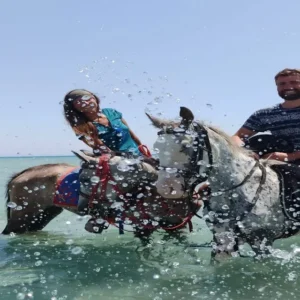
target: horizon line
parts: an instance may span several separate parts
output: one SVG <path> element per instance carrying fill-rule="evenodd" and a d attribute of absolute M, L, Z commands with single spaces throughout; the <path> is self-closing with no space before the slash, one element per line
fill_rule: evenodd
<path fill-rule="evenodd" d="M 26 158 L 43 157 L 77 157 L 74 155 L 19 155 L 21 156 L 17 155 L 13 155 L 15 156 L 7 155 L 8 156 L 3 155 L 5 156 L 0 156 L 0 158 Z"/>

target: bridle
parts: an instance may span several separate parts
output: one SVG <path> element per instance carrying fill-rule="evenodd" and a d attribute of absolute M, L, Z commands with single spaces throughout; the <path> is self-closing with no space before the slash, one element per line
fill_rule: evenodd
<path fill-rule="evenodd" d="M 96 164 L 95 165 L 96 171 L 94 176 L 98 177 L 99 181 L 93 186 L 90 194 L 85 193 L 80 190 L 79 193 L 84 198 L 88 199 L 88 211 L 92 216 L 97 214 L 97 210 L 94 206 L 95 201 L 97 200 L 97 202 L 107 201 L 106 195 L 107 191 L 107 186 L 110 181 L 115 181 L 113 176 L 110 171 L 109 165 L 109 161 L 111 157 L 109 154 L 104 154 L 99 156 Z M 165 230 L 172 230 L 181 228 L 187 224 L 192 232 L 192 225 L 190 221 L 192 216 L 188 216 L 180 224 L 168 226 L 156 225 L 152 225 L 152 221 L 147 225 L 143 224 L 143 228 L 154 229 L 159 227 Z M 119 221 L 117 222 L 109 217 L 101 216 L 104 219 L 110 224 L 116 226 L 119 230 L 120 234 L 124 234 L 124 231 L 134 232 L 135 231 L 125 230 L 124 228 L 122 219 L 123 217 L 123 212 L 120 210 L 118 213 L 118 217 Z M 129 209 L 131 199 L 119 189 L 116 183 L 112 188 L 119 198 L 124 204 L 124 210 Z M 141 219 L 146 219 L 150 217 L 146 212 L 142 201 L 140 201 L 140 205 L 135 204 L 139 209 L 139 213 L 141 213 L 141 218 L 135 218 L 136 220 Z M 100 194 L 97 193 L 100 188 Z M 172 210 L 168 207 L 167 207 L 170 211 Z"/>
<path fill-rule="evenodd" d="M 195 146 L 189 162 L 185 169 L 177 169 L 175 173 L 182 175 L 184 179 L 184 187 L 188 192 L 188 196 L 189 202 L 191 202 L 195 187 L 204 182 L 209 178 L 213 168 L 213 156 L 211 144 L 208 135 L 207 127 L 196 122 L 193 122 L 189 127 L 183 126 L 179 127 L 179 130 L 172 127 L 167 127 L 158 132 L 158 136 L 166 134 L 172 134 L 176 136 L 185 135 L 191 135 L 191 132 L 196 133 L 193 142 Z M 250 212 L 255 205 L 258 199 L 266 179 L 266 170 L 259 160 L 257 159 L 254 165 L 249 172 L 241 182 L 227 189 L 221 189 L 216 194 L 234 190 L 243 185 L 249 180 L 258 167 L 262 172 L 259 184 L 254 197 L 251 203 L 251 208 L 244 213 L 244 215 Z M 205 155 L 207 156 L 208 162 L 205 173 L 201 172 L 201 164 L 198 163 L 203 160 Z M 159 165 L 158 169 L 167 171 L 168 167 Z M 194 213 L 199 217 L 197 212 Z M 213 197 L 212 193 L 209 197 Z"/>
<path fill-rule="evenodd" d="M 213 156 L 211 146 L 207 132 L 207 129 L 203 126 L 195 122 L 187 129 L 180 127 L 176 129 L 172 127 L 167 127 L 157 133 L 159 137 L 160 136 L 166 134 L 171 134 L 175 136 L 186 135 L 191 135 L 192 131 L 196 133 L 193 140 L 193 152 L 190 160 L 188 164 L 185 169 L 176 169 L 175 173 L 182 175 L 185 183 L 185 187 L 189 185 L 189 191 L 193 191 L 197 185 L 206 181 L 210 175 L 213 165 Z M 205 166 L 206 172 L 201 172 L 201 164 L 198 162 L 204 161 L 205 156 L 207 156 L 208 162 L 207 166 Z M 162 166 L 160 163 L 158 170 L 163 170 L 168 171 L 170 168 L 166 166 Z"/>

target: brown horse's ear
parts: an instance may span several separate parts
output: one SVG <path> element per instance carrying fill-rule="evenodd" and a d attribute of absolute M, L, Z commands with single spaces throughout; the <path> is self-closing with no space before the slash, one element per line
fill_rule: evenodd
<path fill-rule="evenodd" d="M 90 156 L 86 154 L 82 151 L 73 151 L 72 149 L 72 153 L 74 154 L 81 160 L 88 163 L 97 162 L 97 159 L 94 157 Z"/>
<path fill-rule="evenodd" d="M 180 117 L 182 118 L 181 125 L 182 125 L 187 128 L 193 121 L 194 120 L 194 116 L 191 110 L 185 107 L 180 107 Z"/>
<path fill-rule="evenodd" d="M 79 151 L 90 157 L 96 157 L 96 155 L 92 152 L 88 150 L 82 149 L 84 150 L 81 150 Z"/>
<path fill-rule="evenodd" d="M 162 128 L 168 124 L 165 123 L 167 123 L 166 121 L 150 115 L 151 114 L 145 113 L 147 116 L 151 121 L 154 126 L 161 129 Z"/>

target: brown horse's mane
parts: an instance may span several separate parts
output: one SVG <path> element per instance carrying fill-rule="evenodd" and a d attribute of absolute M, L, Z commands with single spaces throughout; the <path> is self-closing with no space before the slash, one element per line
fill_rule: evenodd
<path fill-rule="evenodd" d="M 43 170 L 49 167 L 64 166 L 70 166 L 69 164 L 65 163 L 57 163 L 55 164 L 46 164 L 30 167 L 26 169 L 12 175 L 8 181 L 8 184 L 19 176 L 26 172 L 31 171 L 38 171 Z"/>

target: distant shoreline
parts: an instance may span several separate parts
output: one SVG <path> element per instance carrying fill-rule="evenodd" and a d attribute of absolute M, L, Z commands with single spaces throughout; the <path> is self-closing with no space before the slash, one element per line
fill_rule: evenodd
<path fill-rule="evenodd" d="M 77 157 L 73 155 L 35 155 L 29 156 L 30 155 L 26 156 L 0 156 L 0 159 L 11 158 L 37 158 L 54 157 L 52 158 L 59 157 L 75 157 L 73 158 Z"/>

